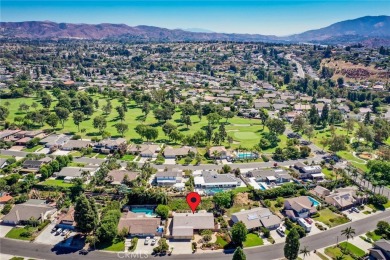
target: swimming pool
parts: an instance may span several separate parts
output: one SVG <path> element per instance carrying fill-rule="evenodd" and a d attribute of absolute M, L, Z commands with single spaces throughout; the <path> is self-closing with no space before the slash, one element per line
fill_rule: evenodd
<path fill-rule="evenodd" d="M 132 207 L 131 212 L 136 213 L 142 213 L 148 216 L 155 216 L 154 211 L 153 209 L 144 207 L 135 207 L 137 208 L 133 208 Z"/>
<path fill-rule="evenodd" d="M 208 188 L 210 189 L 206 189 L 204 190 L 206 194 L 210 195 L 214 195 L 213 194 L 225 191 L 224 189 L 220 188 Z"/>
<path fill-rule="evenodd" d="M 259 185 L 260 190 L 266 190 L 266 188 L 262 183 L 258 183 Z"/>
<path fill-rule="evenodd" d="M 308 196 L 309 200 L 313 203 L 313 206 L 318 207 L 316 206 L 320 205 L 322 204 L 313 198 L 309 196 L 309 198 Z"/>
<path fill-rule="evenodd" d="M 254 159 L 258 158 L 258 155 L 254 153 L 250 152 L 237 152 L 237 154 L 236 154 L 238 159 Z"/>

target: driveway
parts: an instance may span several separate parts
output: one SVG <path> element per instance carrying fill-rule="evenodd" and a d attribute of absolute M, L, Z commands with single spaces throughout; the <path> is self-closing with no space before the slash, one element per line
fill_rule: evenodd
<path fill-rule="evenodd" d="M 153 251 L 153 248 L 157 246 L 158 240 L 156 244 L 157 245 L 152 246 L 151 243 L 151 241 L 150 240 L 148 245 L 144 245 L 145 239 L 146 238 L 139 238 L 138 241 L 137 246 L 134 252 L 135 253 L 140 254 L 144 254 L 151 255 Z M 158 239 L 160 239 L 159 237 Z"/>
<path fill-rule="evenodd" d="M 57 235 L 54 234 L 56 233 L 51 233 L 51 230 L 55 227 L 56 223 L 50 223 L 36 238 L 34 242 L 37 243 L 39 243 L 51 245 L 55 245 L 64 240 L 65 236 Z"/>
<path fill-rule="evenodd" d="M 4 238 L 6 235 L 14 226 L 0 225 L 0 238 Z"/>
<path fill-rule="evenodd" d="M 176 164 L 176 160 L 174 159 L 165 159 L 165 160 L 164 164 L 171 165 L 175 165 Z"/>
<path fill-rule="evenodd" d="M 171 254 L 192 254 L 192 248 L 191 241 L 187 240 L 178 240 L 170 239 L 169 242 L 169 248 L 172 248 L 173 246 L 173 253 Z M 197 250 L 200 251 L 202 250 Z"/>
<path fill-rule="evenodd" d="M 270 234 L 275 241 L 275 243 L 281 243 L 285 241 L 285 237 L 280 236 L 279 233 L 276 232 L 276 230 L 272 230 L 271 229 Z"/>
<path fill-rule="evenodd" d="M 53 153 L 51 154 L 53 155 L 57 155 L 55 156 L 62 155 L 67 155 L 71 152 L 69 151 L 58 150 Z"/>

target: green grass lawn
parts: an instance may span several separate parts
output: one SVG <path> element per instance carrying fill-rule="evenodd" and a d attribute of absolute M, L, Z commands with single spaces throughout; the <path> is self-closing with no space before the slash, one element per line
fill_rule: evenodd
<path fill-rule="evenodd" d="M 83 154 L 79 151 L 73 151 L 68 154 L 70 154 L 74 157 L 81 157 L 82 155 Z"/>
<path fill-rule="evenodd" d="M 112 251 L 116 252 L 120 251 L 124 251 L 125 247 L 125 245 L 124 240 L 118 241 L 115 240 L 111 243 L 100 243 L 96 244 L 96 248 L 100 250 Z"/>
<path fill-rule="evenodd" d="M 249 234 L 247 234 L 245 243 L 244 241 L 243 243 L 244 247 L 248 247 L 259 246 L 264 244 L 262 239 L 257 235 L 252 233 Z"/>
<path fill-rule="evenodd" d="M 133 161 L 135 159 L 135 155 L 131 154 L 126 154 L 128 155 L 124 155 L 121 159 L 121 160 L 128 161 Z"/>
<path fill-rule="evenodd" d="M 342 254 L 341 249 L 336 246 L 332 247 L 329 247 L 325 249 L 325 254 L 334 259 L 338 256 L 342 256 L 342 255 L 345 257 L 342 259 L 347 260 L 353 260 L 353 259 L 350 255 L 343 255 L 343 253 Z"/>
<path fill-rule="evenodd" d="M 215 243 L 217 244 L 222 248 L 228 244 L 228 242 L 224 240 L 221 236 L 217 236 L 217 239 Z"/>
<path fill-rule="evenodd" d="M 251 132 L 234 132 L 234 137 L 238 139 L 244 140 L 251 139 L 256 139 L 257 137 L 257 135 L 255 133 Z"/>
<path fill-rule="evenodd" d="M 48 179 L 41 183 L 42 185 L 53 186 L 70 187 L 74 186 L 74 184 L 70 183 L 65 183 L 63 180 L 59 179 Z"/>
<path fill-rule="evenodd" d="M 233 206 L 227 209 L 226 210 L 226 214 L 227 216 L 231 216 L 231 215 L 244 209 L 245 210 L 249 209 L 250 206 L 248 205 L 233 205 Z"/>
<path fill-rule="evenodd" d="M 41 145 L 37 145 L 37 146 L 30 148 L 21 149 L 23 150 L 21 151 L 30 152 L 36 152 L 36 151 L 41 149 L 45 146 Z"/>
<path fill-rule="evenodd" d="M 349 251 L 355 255 L 359 257 L 361 257 L 365 255 L 365 252 L 361 249 L 354 245 L 348 242 L 341 242 L 340 245 L 340 247 L 345 248 Z"/>
<path fill-rule="evenodd" d="M 330 227 L 334 227 L 348 222 L 349 220 L 346 218 L 342 216 L 336 214 L 329 209 L 328 208 L 324 208 L 326 209 L 323 209 L 318 212 L 320 215 L 319 217 L 315 218 L 314 219 L 323 223 Z M 330 220 L 333 219 L 333 221 Z"/>
<path fill-rule="evenodd" d="M 382 211 L 386 209 L 386 208 L 390 208 L 390 199 L 386 204 L 382 205 L 378 205 L 368 204 L 366 205 L 371 208 L 376 210 L 380 210 Z"/>
<path fill-rule="evenodd" d="M 29 229 L 25 228 L 15 228 L 17 227 L 13 228 L 7 233 L 5 237 L 14 239 L 25 240 L 29 240 L 33 237 L 24 237 L 20 235 L 24 232 L 31 231 L 34 229 L 30 228 Z"/>
<path fill-rule="evenodd" d="M 83 167 L 87 164 L 84 163 L 74 162 L 70 162 L 68 165 L 68 167 Z"/>
<path fill-rule="evenodd" d="M 376 241 L 380 240 L 382 237 L 382 236 L 376 234 L 375 231 L 370 231 L 366 233 L 366 236 L 371 239 L 371 240 Z"/>
<path fill-rule="evenodd" d="M 104 159 L 108 156 L 104 154 L 100 154 L 100 153 L 95 157 L 100 159 Z"/>
<path fill-rule="evenodd" d="M 6 158 L 4 159 L 12 158 L 12 156 L 0 154 L 0 158 Z"/>
<path fill-rule="evenodd" d="M 326 178 L 327 179 L 331 180 L 335 179 L 335 175 L 336 176 L 334 172 L 332 171 L 334 170 L 330 170 L 325 167 L 322 169 L 322 173 L 324 173 Z"/>

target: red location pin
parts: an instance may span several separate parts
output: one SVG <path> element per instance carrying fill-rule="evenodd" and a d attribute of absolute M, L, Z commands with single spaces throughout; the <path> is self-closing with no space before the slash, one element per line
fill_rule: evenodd
<path fill-rule="evenodd" d="M 196 192 L 191 192 L 186 196 L 186 200 L 191 209 L 193 213 L 193 215 L 197 207 L 201 201 L 201 199 L 200 195 Z"/>

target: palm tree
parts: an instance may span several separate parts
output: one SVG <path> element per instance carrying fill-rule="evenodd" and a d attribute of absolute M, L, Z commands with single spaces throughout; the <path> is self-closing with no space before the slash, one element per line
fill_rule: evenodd
<path fill-rule="evenodd" d="M 300 254 L 303 254 L 303 258 L 304 260 L 306 256 L 310 255 L 310 251 L 309 251 L 307 246 L 304 246 L 303 249 L 300 250 Z"/>
<path fill-rule="evenodd" d="M 347 239 L 347 243 L 349 239 L 353 239 L 353 238 L 355 234 L 355 228 L 354 230 L 351 226 L 349 227 L 348 227 L 345 229 L 341 231 L 341 234 L 345 236 Z M 347 247 L 347 244 L 346 245 Z"/>

